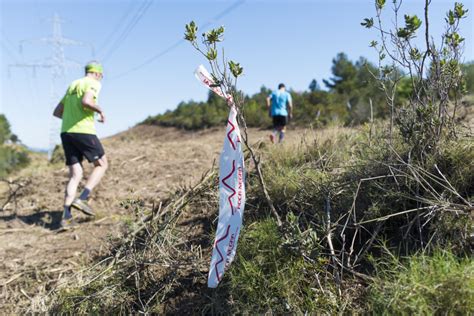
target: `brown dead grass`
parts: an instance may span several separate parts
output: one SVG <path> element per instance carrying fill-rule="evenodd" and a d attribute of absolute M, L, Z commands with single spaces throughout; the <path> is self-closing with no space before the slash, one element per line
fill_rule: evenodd
<path fill-rule="evenodd" d="M 134 218 L 132 211 L 119 206 L 125 199 L 142 200 L 146 205 L 157 204 L 178 188 L 190 186 L 200 179 L 203 173 L 211 167 L 221 151 L 223 139 L 223 127 L 197 132 L 187 132 L 175 129 L 152 126 L 137 126 L 127 131 L 102 140 L 110 163 L 110 168 L 102 182 L 92 194 L 91 203 L 97 213 L 97 217 L 91 220 L 77 213 L 72 214 L 77 218 L 79 224 L 74 230 L 61 233 L 56 232 L 61 217 L 64 187 L 67 181 L 67 168 L 62 164 L 49 165 L 45 156 L 38 154 L 33 155 L 33 161 L 29 168 L 23 170 L 14 177 L 28 178 L 32 182 L 18 198 L 16 209 L 13 204 L 4 212 L 0 212 L 0 314 L 22 313 L 28 311 L 39 311 L 43 305 L 41 298 L 58 284 L 78 271 L 93 258 L 98 256 L 105 251 L 109 239 L 120 235 L 125 221 Z M 183 218 L 198 236 L 205 228 L 195 224 L 203 214 L 190 214 Z M 267 140 L 268 131 L 251 130 L 252 143 Z M 297 143 L 302 132 L 289 131 L 287 143 Z M 0 202 L 4 197 L 6 187 L 0 188 Z M 90 166 L 85 166 L 85 175 L 91 171 Z"/>

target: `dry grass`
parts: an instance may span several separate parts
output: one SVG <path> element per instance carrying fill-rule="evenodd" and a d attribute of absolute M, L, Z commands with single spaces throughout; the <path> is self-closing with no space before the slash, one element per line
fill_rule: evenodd
<path fill-rule="evenodd" d="M 66 179 L 65 169 L 60 165 L 40 167 L 30 175 L 34 187 L 19 209 L 19 216 L 40 216 L 32 227 L 25 225 L 21 217 L 1 220 L 0 233 L 4 229 L 7 243 L 0 251 L 11 263 L 22 257 L 14 267 L 3 264 L 0 280 L 5 283 L 0 301 L 4 312 L 47 311 L 58 313 L 125 313 L 136 312 L 189 314 L 194 313 L 227 313 L 231 311 L 250 312 L 246 307 L 235 303 L 233 282 L 241 277 L 241 284 L 247 284 L 247 276 L 239 270 L 245 260 L 237 262 L 232 277 L 236 280 L 222 283 L 220 294 L 207 288 L 206 280 L 217 211 L 217 180 L 213 172 L 201 182 L 203 172 L 209 169 L 220 152 L 223 134 L 221 129 L 191 133 L 156 127 L 140 126 L 104 141 L 111 163 L 111 169 L 101 185 L 94 193 L 94 204 L 99 212 L 99 221 L 82 223 L 79 230 L 60 235 L 50 232 L 47 215 L 57 216 L 61 213 L 46 213 L 61 203 L 61 191 Z M 445 196 L 440 197 L 437 190 L 426 191 L 438 204 L 430 206 L 432 213 L 440 214 L 449 209 L 459 210 L 460 200 L 453 205 L 446 199 L 460 193 L 451 187 L 452 183 L 437 171 L 404 166 L 400 160 L 397 169 L 387 168 L 383 154 L 362 150 L 367 145 L 379 148 L 375 127 L 371 135 L 367 126 L 357 130 L 337 127 L 324 130 L 290 130 L 284 146 L 269 146 L 266 131 L 251 130 L 251 141 L 262 155 L 270 192 L 283 219 L 296 213 L 296 224 L 283 226 L 283 235 L 269 235 L 270 241 L 286 245 L 275 256 L 284 265 L 274 270 L 282 272 L 294 268 L 311 274 L 312 280 L 305 290 L 317 289 L 316 301 L 301 300 L 294 295 L 276 311 L 284 312 L 290 305 L 290 310 L 304 312 L 303 305 L 315 310 L 330 303 L 333 311 L 346 310 L 355 306 L 349 301 L 340 301 L 342 296 L 352 290 L 355 297 L 359 283 L 352 289 L 344 282 L 354 278 L 367 282 L 372 278 L 354 270 L 365 267 L 365 257 L 385 234 L 380 223 L 389 227 L 394 216 L 410 223 L 415 218 L 403 213 L 392 216 L 388 209 L 377 210 L 370 200 L 383 196 L 381 189 L 393 186 L 398 174 L 418 185 L 426 185 L 425 176 L 442 184 Z M 267 221 L 270 215 L 257 185 L 252 164 L 248 163 L 250 187 L 245 225 Z M 308 233 L 309 226 L 313 228 L 318 240 L 318 257 L 298 246 Z M 425 210 L 413 211 L 422 221 L 404 227 L 412 240 L 421 225 L 435 223 Z M 253 260 L 252 236 L 242 235 L 241 252 Z M 285 285 L 280 288 L 282 293 L 296 285 L 282 276 Z M 426 195 L 415 196 L 420 204 L 426 203 Z M 30 273 L 33 269 L 47 271 L 42 275 Z M 367 192 L 373 189 L 375 193 L 367 200 Z M 389 182 L 380 181 L 381 171 Z M 57 190 L 54 195 L 47 194 L 48 190 Z M 273 293 L 268 293 L 270 307 Z M 24 238 L 25 244 L 18 242 L 17 238 Z M 337 180 L 345 186 L 337 187 Z"/>
<path fill-rule="evenodd" d="M 43 154 L 33 154 L 30 166 L 11 177 L 28 179 L 32 182 L 24 191 L 16 210 L 10 209 L 0 213 L 0 257 L 4 258 L 0 264 L 0 313 L 21 313 L 27 311 L 39 311 L 45 308 L 40 298 L 82 269 L 83 265 L 109 250 L 110 242 L 128 230 L 136 228 L 142 214 L 136 210 L 132 201 L 137 201 L 146 209 L 165 203 L 175 192 L 194 185 L 211 166 L 220 153 L 223 139 L 222 128 L 196 132 L 188 132 L 153 126 L 138 126 L 130 130 L 105 139 L 103 143 L 110 161 L 110 168 L 102 182 L 92 195 L 92 204 L 97 212 L 97 218 L 91 221 L 77 213 L 81 225 L 73 231 L 59 234 L 55 232 L 61 216 L 64 187 L 67 180 L 67 169 L 61 163 L 50 165 Z M 195 239 L 199 239 L 204 231 L 208 234 L 209 226 L 201 227 L 200 221 L 207 216 L 207 210 L 185 216 L 182 220 L 187 221 Z M 267 141 L 268 131 L 251 130 L 251 141 Z M 287 143 L 296 143 L 302 131 L 289 131 Z M 0 183 L 0 201 L 4 201 L 8 187 Z M 87 164 L 85 174 L 91 170 Z"/>

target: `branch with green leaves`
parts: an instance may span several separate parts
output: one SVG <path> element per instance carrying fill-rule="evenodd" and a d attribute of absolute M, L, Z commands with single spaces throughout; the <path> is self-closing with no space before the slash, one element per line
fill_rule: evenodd
<path fill-rule="evenodd" d="M 184 38 L 191 43 L 193 47 L 205 57 L 209 63 L 211 70 L 211 75 L 214 82 L 214 87 L 220 88 L 223 95 L 227 96 L 231 95 L 234 101 L 237 112 L 237 119 L 239 123 L 243 128 L 242 140 L 249 152 L 254 163 L 260 185 L 265 196 L 270 210 L 275 218 L 278 226 L 282 225 L 281 219 L 273 204 L 272 200 L 266 187 L 261 166 L 261 158 L 257 156 L 255 152 L 249 143 L 247 128 L 244 113 L 244 98 L 242 93 L 237 90 L 237 78 L 243 74 L 243 68 L 240 63 L 230 60 L 229 62 L 225 57 L 224 49 L 220 50 L 222 55 L 219 59 L 218 44 L 223 41 L 224 27 L 222 26 L 210 30 L 201 34 L 199 43 L 198 41 L 198 27 L 194 21 L 192 21 L 185 26 L 185 31 Z"/>
<path fill-rule="evenodd" d="M 243 68 L 239 63 L 225 58 L 225 52 L 223 47 L 221 51 L 221 58 L 219 58 L 218 47 L 218 43 L 222 42 L 225 29 L 221 26 L 210 30 L 201 34 L 199 42 L 198 39 L 198 27 L 194 21 L 192 21 L 188 24 L 186 24 L 184 38 L 191 43 L 193 47 L 205 57 L 209 63 L 211 70 L 211 75 L 214 81 L 215 87 L 219 87 L 222 91 L 224 95 L 232 95 L 238 109 L 241 110 L 243 98 L 236 91 L 237 78 L 243 74 Z"/>
<path fill-rule="evenodd" d="M 423 156 L 426 151 L 434 150 L 443 136 L 448 135 L 455 135 L 454 123 L 458 100 L 463 93 L 463 76 L 461 70 L 461 58 L 464 39 L 459 33 L 460 21 L 466 17 L 468 11 L 463 4 L 455 2 L 453 9 L 448 11 L 445 20 L 446 26 L 440 43 L 436 44 L 429 32 L 430 26 L 428 15 L 431 0 L 424 0 L 424 15 L 423 20 L 416 15 L 405 14 L 400 22 L 399 13 L 402 4 L 402 0 L 392 0 L 394 17 L 393 26 L 386 27 L 382 17 L 382 12 L 386 10 L 386 0 L 375 0 L 375 17 L 366 18 L 362 21 L 361 25 L 368 29 L 376 29 L 379 34 L 379 42 L 373 39 L 369 44 L 378 52 L 379 62 L 379 71 L 377 79 L 382 89 L 386 93 L 391 112 L 390 139 L 392 138 L 392 124 L 397 121 L 399 129 L 406 141 L 418 152 L 418 156 Z M 412 94 L 408 104 L 401 104 L 396 108 L 396 94 L 398 81 L 409 78 L 412 88 Z M 424 29 L 425 48 L 417 46 L 415 38 Z M 448 111 L 448 107 L 454 103 L 454 111 Z"/>

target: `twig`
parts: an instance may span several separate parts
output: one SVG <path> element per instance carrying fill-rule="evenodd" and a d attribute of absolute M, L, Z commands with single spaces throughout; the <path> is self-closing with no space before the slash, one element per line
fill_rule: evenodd
<path fill-rule="evenodd" d="M 33 300 L 26 292 L 24 289 L 20 289 L 20 292 L 27 298 L 31 301 Z"/>
<path fill-rule="evenodd" d="M 94 225 L 97 225 L 101 223 L 110 218 L 110 216 L 105 216 L 107 217 L 104 217 L 98 220 L 93 222 Z"/>
<path fill-rule="evenodd" d="M 13 276 L 2 284 L 1 286 L 5 286 L 17 279 L 23 275 L 23 272 L 22 272 L 20 273 L 19 273 Z"/>
<path fill-rule="evenodd" d="M 472 207 L 472 204 L 461 196 L 457 191 L 451 184 L 444 175 L 439 169 L 437 165 L 438 164 L 434 164 L 435 167 L 438 172 L 445 181 L 445 182 L 451 189 L 454 194 L 459 198 L 467 205 L 471 207 Z"/>
<path fill-rule="evenodd" d="M 12 180 L 0 179 L 0 183 L 1 182 L 7 183 L 9 190 L 8 196 L 6 200 L 0 209 L 0 211 L 4 211 L 9 203 L 13 200 L 15 202 L 15 206 L 14 211 L 16 211 L 16 202 L 17 196 L 22 189 L 28 186 L 31 182 L 31 180 L 26 180 L 20 179 Z"/>
<path fill-rule="evenodd" d="M 354 259 L 354 261 L 352 265 L 355 266 L 359 258 L 361 258 L 364 253 L 369 249 L 370 249 L 381 228 L 383 224 L 383 222 L 379 222 L 376 227 L 374 232 L 370 235 L 372 235 L 371 237 L 361 249 Z"/>
<path fill-rule="evenodd" d="M 373 132 L 373 127 L 374 123 L 373 116 L 373 107 L 372 98 L 369 98 L 370 112 L 370 121 L 369 138 L 369 146 L 370 148 L 372 144 Z"/>
<path fill-rule="evenodd" d="M 381 217 L 374 219 L 369 220 L 360 222 L 358 223 L 354 223 L 355 226 L 360 226 L 360 225 L 372 222 L 375 222 L 384 221 L 390 218 L 401 215 L 409 213 L 431 208 L 434 206 L 427 206 L 425 207 L 421 207 L 404 211 L 391 214 Z"/>
<path fill-rule="evenodd" d="M 138 156 L 133 158 L 132 159 L 123 161 L 120 165 L 120 167 L 123 167 L 124 164 L 132 162 L 139 160 L 140 160 L 146 157 L 146 155 L 140 155 L 142 156 Z"/>
<path fill-rule="evenodd" d="M 249 151 L 256 168 L 258 177 L 259 183 L 263 192 L 268 205 L 277 222 L 277 224 L 280 228 L 282 226 L 282 222 L 280 217 L 273 204 L 273 202 L 269 194 L 264 180 L 262 171 L 260 161 L 256 156 L 253 149 L 248 142 L 247 126 L 244 119 L 242 114 L 239 114 L 244 126 L 244 131 L 245 137 L 243 137 L 244 143 Z"/>

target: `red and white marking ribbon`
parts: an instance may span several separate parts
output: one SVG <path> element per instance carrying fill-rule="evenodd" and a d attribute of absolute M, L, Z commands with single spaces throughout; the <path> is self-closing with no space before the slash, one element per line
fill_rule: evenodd
<path fill-rule="evenodd" d="M 195 72 L 196 78 L 217 94 L 226 99 L 230 107 L 223 148 L 220 158 L 219 171 L 219 218 L 209 272 L 208 279 L 208 287 L 212 288 L 216 288 L 222 278 L 225 271 L 233 261 L 236 253 L 237 243 L 242 223 L 243 214 L 245 205 L 245 173 L 244 158 L 242 150 L 240 130 L 237 121 L 237 112 L 232 97 L 223 93 L 220 87 L 213 87 L 214 81 L 202 64 Z"/>

